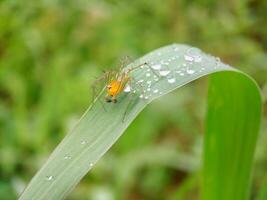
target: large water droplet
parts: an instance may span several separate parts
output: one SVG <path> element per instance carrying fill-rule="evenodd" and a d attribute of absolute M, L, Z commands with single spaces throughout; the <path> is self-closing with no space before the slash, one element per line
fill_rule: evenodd
<path fill-rule="evenodd" d="M 51 174 L 50 176 L 46 176 L 45 179 L 48 181 L 52 181 L 54 178 Z"/>
<path fill-rule="evenodd" d="M 124 92 L 130 92 L 131 91 L 131 87 L 128 85 L 127 85 L 124 90 Z"/>
<path fill-rule="evenodd" d="M 168 70 L 162 70 L 158 73 L 162 76 L 166 76 L 171 72 Z"/>
<path fill-rule="evenodd" d="M 173 83 L 177 80 L 175 78 L 171 78 L 169 79 L 168 80 L 169 83 Z"/>

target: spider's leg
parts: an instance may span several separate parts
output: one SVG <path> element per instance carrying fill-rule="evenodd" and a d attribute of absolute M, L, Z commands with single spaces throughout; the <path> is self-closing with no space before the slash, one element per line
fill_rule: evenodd
<path fill-rule="evenodd" d="M 132 102 L 133 101 L 134 93 L 130 93 L 129 102 L 127 104 L 125 111 L 123 115 L 122 121 L 123 123 L 127 114 L 128 110 L 129 109 Z"/>
<path fill-rule="evenodd" d="M 141 92 L 144 97 L 145 93 L 145 90 L 143 85 L 141 84 L 143 83 L 139 83 L 135 78 L 131 77 L 131 81 L 129 81 L 131 85 L 131 87 L 135 87 L 133 85 L 135 84 L 137 87 L 138 85 L 138 88 Z M 133 83 L 134 81 L 134 84 Z"/>
<path fill-rule="evenodd" d="M 129 101 L 127 105 L 123 116 L 123 121 L 122 119 L 123 123 L 127 114 L 128 110 L 129 109 L 131 104 L 134 99 L 133 99 L 135 95 L 133 92 L 130 92 L 130 94 Z M 131 87 L 130 88 L 136 89 L 134 85 L 132 84 L 132 80 L 137 83 L 133 78 L 130 78 L 127 84 Z M 144 96 L 144 90 L 142 86 L 141 91 Z"/>
<path fill-rule="evenodd" d="M 124 67 L 125 67 L 131 63 L 132 63 L 133 59 L 129 56 L 123 56 L 120 60 L 120 65 L 119 63 L 120 68 L 119 66 L 119 71 L 122 71 Z"/>
<path fill-rule="evenodd" d="M 105 82 L 106 82 L 110 72 L 105 72 L 104 74 L 93 82 L 91 87 L 92 89 L 92 105 L 90 109 L 91 109 L 96 101 L 99 100 L 104 110 L 106 111 L 105 107 L 103 103 L 99 98 L 104 90 L 105 88 L 105 87 L 101 89 L 101 91 L 97 94 L 96 92 L 97 86 L 102 86 L 104 81 Z"/>
<path fill-rule="evenodd" d="M 156 71 L 156 70 L 152 68 L 150 64 L 147 62 L 145 62 L 129 69 L 127 72 L 128 73 L 129 73 L 145 66 L 146 66 L 151 70 L 153 74 L 157 76 L 159 79 L 160 77 L 160 76 Z"/>

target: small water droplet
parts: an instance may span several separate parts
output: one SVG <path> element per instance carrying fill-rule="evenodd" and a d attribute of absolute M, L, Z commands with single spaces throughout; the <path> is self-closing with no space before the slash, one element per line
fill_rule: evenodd
<path fill-rule="evenodd" d="M 174 48 L 174 51 L 178 51 L 179 49 L 176 45 Z"/>
<path fill-rule="evenodd" d="M 169 62 L 167 62 L 163 60 L 161 60 L 160 63 L 164 65 L 169 65 Z"/>
<path fill-rule="evenodd" d="M 84 140 L 82 140 L 81 143 L 83 145 L 85 145 L 87 142 Z"/>
<path fill-rule="evenodd" d="M 140 80 L 136 82 L 141 83 L 145 80 Z"/>
<path fill-rule="evenodd" d="M 193 61 L 195 59 L 193 57 L 188 55 L 184 55 L 184 59 L 187 61 Z"/>
<path fill-rule="evenodd" d="M 151 84 L 151 82 L 153 81 L 149 80 L 148 79 L 147 84 Z"/>
<path fill-rule="evenodd" d="M 146 73 L 146 77 L 150 77 L 152 75 L 150 73 Z"/>
<path fill-rule="evenodd" d="M 64 158 L 66 160 L 70 160 L 71 158 L 71 156 L 67 155 L 65 155 Z"/>
<path fill-rule="evenodd" d="M 148 67 L 147 72 L 151 71 Z"/>
<path fill-rule="evenodd" d="M 162 70 L 158 73 L 162 76 L 166 76 L 171 72 L 168 70 Z"/>
<path fill-rule="evenodd" d="M 154 89 L 153 92 L 154 93 L 158 93 L 160 91 L 158 89 Z"/>
<path fill-rule="evenodd" d="M 195 70 L 188 68 L 187 68 L 186 72 L 189 74 L 194 74 L 195 72 Z"/>
<path fill-rule="evenodd" d="M 142 99 L 144 97 L 142 93 L 139 97 L 140 98 Z"/>
<path fill-rule="evenodd" d="M 146 96 L 143 98 L 147 99 L 150 97 Z"/>
<path fill-rule="evenodd" d="M 54 178 L 51 174 L 50 176 L 46 176 L 46 180 L 48 181 L 52 181 Z"/>
<path fill-rule="evenodd" d="M 180 76 L 184 76 L 185 75 L 182 71 L 180 74 Z"/>
<path fill-rule="evenodd" d="M 156 65 L 153 65 L 150 67 L 154 69 L 157 70 L 161 69 L 161 65 L 159 64 L 154 64 Z"/>
<path fill-rule="evenodd" d="M 175 78 L 171 78 L 169 79 L 168 80 L 169 83 L 173 83 L 177 80 Z"/>
<path fill-rule="evenodd" d="M 94 164 L 92 163 L 88 164 L 91 166 L 89 167 L 93 167 Z"/>
<path fill-rule="evenodd" d="M 128 85 L 127 85 L 124 90 L 124 92 L 130 92 L 131 91 L 131 87 Z"/>
<path fill-rule="evenodd" d="M 200 56 L 195 56 L 194 61 L 197 62 L 201 62 L 202 61 L 202 57 Z"/>
<path fill-rule="evenodd" d="M 151 91 L 151 88 L 147 88 L 147 91 Z"/>

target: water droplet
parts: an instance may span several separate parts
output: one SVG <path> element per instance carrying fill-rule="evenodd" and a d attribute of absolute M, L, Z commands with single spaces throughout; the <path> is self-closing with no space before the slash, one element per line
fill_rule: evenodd
<path fill-rule="evenodd" d="M 182 72 L 181 71 L 180 76 L 184 76 L 184 73 Z"/>
<path fill-rule="evenodd" d="M 153 65 L 150 67 L 154 69 L 157 70 L 161 69 L 161 65 L 159 64 L 154 64 L 156 65 Z"/>
<path fill-rule="evenodd" d="M 94 164 L 92 163 L 88 164 L 91 166 L 89 167 L 93 167 Z"/>
<path fill-rule="evenodd" d="M 153 92 L 154 93 L 158 93 L 160 91 L 158 89 L 154 89 Z"/>
<path fill-rule="evenodd" d="M 152 81 L 150 80 L 146 82 L 148 83 L 146 84 L 151 84 Z"/>
<path fill-rule="evenodd" d="M 164 65 L 169 65 L 169 62 L 167 62 L 163 60 L 161 60 L 160 63 Z"/>
<path fill-rule="evenodd" d="M 146 96 L 143 98 L 147 99 L 150 97 Z"/>
<path fill-rule="evenodd" d="M 190 60 L 196 62 L 200 62 L 202 61 L 201 50 L 197 48 L 193 48 L 195 47 L 188 49 L 187 51 L 187 55 L 191 57 L 192 58 L 194 59 Z"/>
<path fill-rule="evenodd" d="M 151 91 L 151 88 L 147 88 L 147 91 Z"/>
<path fill-rule="evenodd" d="M 127 85 L 124 90 L 124 92 L 130 92 L 131 91 L 131 87 L 128 85 Z"/>
<path fill-rule="evenodd" d="M 158 73 L 162 76 L 166 76 L 171 72 L 168 70 L 162 70 Z"/>
<path fill-rule="evenodd" d="M 66 160 L 70 160 L 71 158 L 71 156 L 67 155 L 65 155 L 64 158 Z"/>
<path fill-rule="evenodd" d="M 142 93 L 139 97 L 140 98 L 142 99 L 144 97 Z"/>
<path fill-rule="evenodd" d="M 168 80 L 169 83 L 173 83 L 177 80 L 175 78 L 171 78 L 169 79 Z"/>
<path fill-rule="evenodd" d="M 215 60 L 216 61 L 215 66 L 216 64 L 215 68 L 217 68 L 220 64 L 220 58 L 218 57 L 216 57 Z"/>
<path fill-rule="evenodd" d="M 197 62 L 201 62 L 202 61 L 202 57 L 200 56 L 195 56 L 194 61 Z"/>
<path fill-rule="evenodd" d="M 51 174 L 50 176 L 46 176 L 46 180 L 48 181 L 52 181 L 54 178 Z"/>
<path fill-rule="evenodd" d="M 189 74 L 194 74 L 195 72 L 195 70 L 188 68 L 187 68 L 186 72 Z"/>
<path fill-rule="evenodd" d="M 141 83 L 145 80 L 140 80 L 136 82 Z"/>
<path fill-rule="evenodd" d="M 151 71 L 149 67 L 147 70 L 147 72 Z"/>
<path fill-rule="evenodd" d="M 195 59 L 193 57 L 188 55 L 184 55 L 184 59 L 187 61 L 193 61 Z"/>
<path fill-rule="evenodd" d="M 153 80 L 157 81 L 160 79 L 156 78 Z"/>
<path fill-rule="evenodd" d="M 150 73 L 146 73 L 146 77 L 150 77 L 152 75 Z"/>
<path fill-rule="evenodd" d="M 83 145 L 85 145 L 87 142 L 84 140 L 82 140 L 81 143 Z"/>

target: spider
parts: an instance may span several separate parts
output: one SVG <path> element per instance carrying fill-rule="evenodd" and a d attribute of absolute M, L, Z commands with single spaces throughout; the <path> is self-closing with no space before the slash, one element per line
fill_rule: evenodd
<path fill-rule="evenodd" d="M 93 103 L 95 102 L 96 88 L 99 83 L 105 83 L 105 87 L 102 89 L 106 91 L 105 101 L 107 103 L 117 103 L 118 101 L 118 96 L 129 87 L 129 89 L 138 87 L 143 94 L 144 92 L 143 86 L 139 83 L 139 82 L 135 80 L 131 74 L 132 72 L 137 70 L 146 66 L 157 76 L 159 76 L 150 65 L 146 62 L 143 63 L 124 70 L 123 65 L 117 70 L 113 70 L 105 72 L 102 76 L 95 80 L 92 85 L 93 97 L 92 99 Z M 105 111 L 106 111 L 104 104 L 100 99 L 100 102 L 102 105 Z M 129 100 L 125 113 L 126 114 L 129 104 L 130 106 L 130 102 Z"/>

